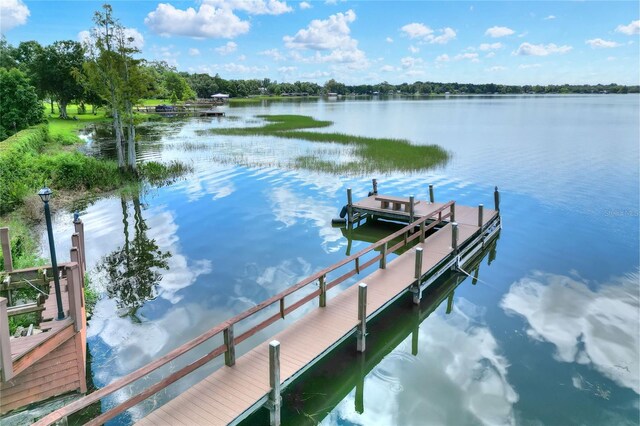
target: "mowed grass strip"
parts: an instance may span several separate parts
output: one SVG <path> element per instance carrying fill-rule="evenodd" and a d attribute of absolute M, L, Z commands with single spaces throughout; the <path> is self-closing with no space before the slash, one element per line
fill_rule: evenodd
<path fill-rule="evenodd" d="M 342 133 L 330 133 L 307 131 L 301 130 L 328 127 L 333 122 L 316 120 L 312 117 L 296 115 L 265 115 L 259 117 L 268 122 L 264 126 L 256 127 L 211 129 L 204 132 L 216 134 L 239 136 L 251 136 L 260 135 L 325 143 L 333 143 L 356 146 L 355 153 L 363 161 L 338 164 L 328 159 L 323 159 L 316 157 L 300 157 L 296 162 L 296 167 L 325 171 L 342 173 L 352 171 L 391 171 L 395 170 L 412 171 L 422 170 L 444 165 L 449 158 L 449 153 L 439 146 L 435 145 L 413 145 L 406 139 L 374 138 L 350 135 Z"/>

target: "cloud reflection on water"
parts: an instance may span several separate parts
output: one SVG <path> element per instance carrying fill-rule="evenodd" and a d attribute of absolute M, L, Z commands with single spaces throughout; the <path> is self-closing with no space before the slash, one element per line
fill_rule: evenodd
<path fill-rule="evenodd" d="M 583 279 L 540 272 L 535 272 L 513 284 L 500 304 L 507 313 L 514 313 L 525 318 L 528 326 L 527 333 L 532 339 L 553 343 L 556 350 L 554 357 L 559 361 L 589 365 L 618 384 L 640 394 L 640 333 L 639 312 L 640 300 L 638 287 L 639 277 L 638 272 L 619 278 L 615 278 L 605 284 L 592 286 Z"/>
<path fill-rule="evenodd" d="M 364 394 L 365 408 L 361 415 L 355 411 L 355 391 L 351 392 L 321 424 L 329 426 L 347 423 L 359 425 L 405 425 L 502 424 L 516 424 L 513 406 L 518 400 L 518 395 L 508 381 L 507 376 L 508 361 L 500 353 L 499 345 L 492 333 L 481 318 L 482 311 L 470 302 L 460 298 L 451 315 L 444 315 L 442 307 L 420 325 L 418 357 L 410 356 L 406 341 L 385 358 L 365 379 Z"/>

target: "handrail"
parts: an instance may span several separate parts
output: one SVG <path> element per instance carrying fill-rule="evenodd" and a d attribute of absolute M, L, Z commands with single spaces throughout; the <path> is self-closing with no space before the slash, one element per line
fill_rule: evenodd
<path fill-rule="evenodd" d="M 423 233 L 440 223 L 452 214 L 441 215 L 445 209 L 455 207 L 455 201 L 449 201 L 434 211 L 418 219 L 383 239 L 336 263 L 316 273 L 245 311 L 221 323 L 143 367 L 78 400 L 51 413 L 34 423 L 35 426 L 46 426 L 65 418 L 140 379 L 245 319 L 280 301 L 300 289 L 341 267 L 357 260 L 364 255 L 388 243 L 401 235 L 405 235 L 405 239 L 392 247 L 387 254 L 417 238 Z M 127 409 L 149 397 L 194 370 L 229 350 L 229 346 L 224 344 L 217 347 L 204 356 L 182 368 L 144 391 L 102 414 L 93 421 L 106 422 Z M 237 344 L 247 339 L 256 333 L 319 295 L 321 290 L 316 290 L 287 308 L 281 305 L 281 311 L 271 316 L 234 339 L 231 344 Z M 327 284 L 327 290 L 333 287 L 374 263 L 381 255 L 379 255 L 359 267 Z M 437 220 L 408 239 L 405 234 L 430 219 L 437 216 Z"/>

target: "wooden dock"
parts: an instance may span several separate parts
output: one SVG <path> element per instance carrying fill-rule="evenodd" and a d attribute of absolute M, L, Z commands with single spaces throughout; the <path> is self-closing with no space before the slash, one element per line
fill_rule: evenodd
<path fill-rule="evenodd" d="M 419 304 L 423 290 L 447 271 L 457 268 L 461 270 L 474 259 L 497 234 L 500 228 L 498 208 L 499 197 L 496 192 L 496 210 L 456 205 L 453 201 L 438 204 L 431 199 L 417 201 L 412 198 L 381 197 L 376 193 L 355 203 L 351 202 L 349 189 L 348 194 L 349 222 L 354 223 L 375 216 L 383 218 L 408 220 L 409 224 L 391 235 L 304 280 L 245 312 L 221 324 L 141 369 L 72 404 L 44 418 L 38 425 L 50 424 L 71 414 L 139 379 L 218 334 L 224 334 L 224 344 L 121 404 L 100 415 L 88 424 L 101 424 L 139 403 L 213 359 L 224 354 L 226 365 L 139 421 L 140 425 L 236 424 L 264 404 L 270 409 L 272 424 L 279 424 L 281 403 L 280 392 L 330 351 L 355 334 L 356 350 L 364 353 L 366 346 L 367 322 L 408 291 L 413 293 L 413 302 Z M 284 330 L 236 359 L 234 347 L 301 306 L 316 299 L 319 305 Z M 269 307 L 278 310 L 263 322 L 238 334 L 235 330 L 242 321 Z M 328 300 L 326 291 L 375 265 L 377 269 Z M 319 288 L 292 303 L 293 293 L 316 282 Z M 410 245 L 414 247 L 389 261 L 387 257 L 399 249 Z M 336 271 L 345 266 L 351 269 L 335 278 Z"/>

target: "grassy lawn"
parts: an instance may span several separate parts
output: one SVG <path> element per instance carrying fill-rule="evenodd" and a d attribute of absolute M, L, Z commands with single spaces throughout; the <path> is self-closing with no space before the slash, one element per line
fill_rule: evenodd
<path fill-rule="evenodd" d="M 240 136 L 247 135 L 261 135 L 315 142 L 335 143 L 355 146 L 359 161 L 339 164 L 326 158 L 305 156 L 296 158 L 296 165 L 302 168 L 337 173 L 352 173 L 358 171 L 378 171 L 387 172 L 397 170 L 414 171 L 426 169 L 445 164 L 449 157 L 449 153 L 437 145 L 415 145 L 404 139 L 374 138 L 357 136 L 341 133 L 330 133 L 307 131 L 301 130 L 326 127 L 333 122 L 316 120 L 311 117 L 295 115 L 268 115 L 261 117 L 268 123 L 259 127 L 212 129 L 203 132 L 216 134 Z"/>

